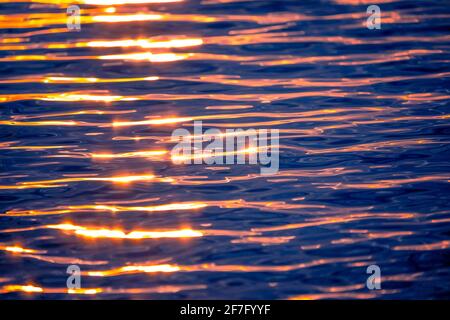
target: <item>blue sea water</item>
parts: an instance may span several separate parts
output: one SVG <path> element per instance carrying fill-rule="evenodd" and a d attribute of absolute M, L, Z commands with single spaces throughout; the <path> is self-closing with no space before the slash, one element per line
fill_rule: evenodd
<path fill-rule="evenodd" d="M 343 299 L 446 299 L 450 298 L 449 272 L 450 225 L 449 150 L 450 1 L 356 0 L 218 0 L 152 1 L 80 0 L 68 1 L 38 0 L 18 2 L 0 0 L 0 299 Z M 202 121 L 205 128 L 279 129 L 280 134 L 279 171 L 271 176 L 263 176 L 258 165 L 175 165 L 170 156 L 172 131 L 178 128 L 192 129 L 193 121 Z M 68 30 L 66 8 L 77 4 L 81 10 L 80 31 Z M 367 29 L 367 6 L 377 4 L 381 10 L 381 29 Z M 70 264 L 81 269 L 81 289 L 68 291 L 66 284 Z M 370 264 L 381 269 L 381 290 L 369 290 L 366 285 Z"/>

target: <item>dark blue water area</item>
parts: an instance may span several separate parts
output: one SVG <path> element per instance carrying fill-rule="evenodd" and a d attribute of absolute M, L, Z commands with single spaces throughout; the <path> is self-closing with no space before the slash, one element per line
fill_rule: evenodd
<path fill-rule="evenodd" d="M 449 277 L 450 219 L 449 113 L 450 1 L 379 1 L 381 29 L 367 28 L 369 1 L 228 0 L 178 1 L 73 1 L 81 10 L 80 31 L 68 30 L 66 8 L 73 3 L 46 0 L 16 3 L 0 0 L 0 299 L 450 299 Z M 174 130 L 184 128 L 194 135 L 194 121 L 201 121 L 204 129 L 256 129 L 279 130 L 279 152 L 271 154 L 280 167 L 271 175 L 261 175 L 261 164 L 177 164 L 171 154 L 176 142 L 170 140 Z M 369 290 L 367 267 L 376 264 L 381 272 L 381 289 Z M 81 271 L 81 288 L 74 290 L 67 287 L 69 265 L 77 265 Z"/>

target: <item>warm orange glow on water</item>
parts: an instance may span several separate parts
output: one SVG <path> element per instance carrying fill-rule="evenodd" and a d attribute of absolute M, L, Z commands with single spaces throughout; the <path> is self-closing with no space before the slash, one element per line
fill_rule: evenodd
<path fill-rule="evenodd" d="M 415 233 L 411 231 L 401 231 L 397 232 L 363 232 L 359 233 L 361 237 L 362 238 L 343 238 L 331 241 L 331 244 L 338 244 L 347 245 L 368 241 L 375 239 L 380 239 L 395 238 L 409 236 L 414 235 Z"/>
<path fill-rule="evenodd" d="M 55 121 L 29 121 L 25 122 L 17 121 L 0 121 L 0 125 L 21 126 L 72 126 L 81 125 L 82 123 L 73 120 L 61 121 L 53 120 Z"/>
<path fill-rule="evenodd" d="M 139 47 L 145 49 L 159 49 L 164 48 L 168 49 L 173 48 L 181 48 L 199 46 L 203 44 L 203 40 L 200 38 L 180 38 L 164 40 L 157 40 L 160 38 L 150 39 L 135 39 L 113 40 L 102 40 L 68 43 L 51 43 L 29 44 L 21 44 L 0 46 L 0 49 L 7 50 L 28 50 L 41 48 L 54 49 L 64 49 L 90 47 L 93 48 L 111 48 L 118 47 L 122 48 L 133 47 Z M 8 41 L 11 42 L 15 41 Z"/>
<path fill-rule="evenodd" d="M 89 47 L 130 47 L 153 48 L 177 48 L 197 46 L 203 44 L 202 39 L 196 38 L 190 39 L 173 39 L 165 41 L 154 41 L 146 39 L 139 39 L 135 40 L 131 39 L 127 40 L 105 41 L 92 41 L 85 43 Z"/>
<path fill-rule="evenodd" d="M 168 151 L 164 150 L 152 150 L 148 151 L 140 151 L 124 153 L 115 154 L 99 153 L 95 153 L 91 154 L 92 158 L 106 159 L 123 158 L 128 158 L 141 157 L 148 158 L 155 157 L 164 155 L 168 153 Z"/>
<path fill-rule="evenodd" d="M 142 21 L 146 21 L 159 20 L 163 19 L 163 16 L 158 14 L 135 14 L 133 15 L 99 15 L 90 17 L 87 21 L 91 20 L 93 22 L 99 22 L 112 23 L 123 22 Z"/>
<path fill-rule="evenodd" d="M 77 116 L 82 115 L 117 115 L 133 113 L 137 111 L 132 109 L 130 110 L 106 110 L 82 109 L 84 110 L 69 112 L 44 113 L 36 115 L 15 115 L 11 117 L 14 120 L 22 120 L 35 119 L 55 117 Z"/>
<path fill-rule="evenodd" d="M 401 251 L 405 250 L 414 251 L 424 251 L 441 250 L 445 250 L 450 248 L 450 241 L 446 240 L 445 240 L 437 242 L 428 244 L 407 245 L 402 245 L 396 246 L 392 249 L 394 250 Z"/>
<path fill-rule="evenodd" d="M 377 297 L 377 293 L 322 293 L 318 294 L 309 294 L 294 296 L 289 298 L 289 300 L 311 300 L 332 299 L 369 299 Z"/>
<path fill-rule="evenodd" d="M 106 55 L 100 56 L 97 58 L 104 60 L 146 60 L 150 62 L 170 62 L 182 60 L 187 58 L 191 55 L 189 54 L 165 53 L 156 54 L 149 52 L 142 53 L 132 53 L 126 54 L 110 55 Z"/>
<path fill-rule="evenodd" d="M 0 245 L 0 250 L 2 250 L 13 253 L 24 253 L 28 254 L 41 253 L 45 253 L 45 251 L 41 250 L 37 250 L 29 249 L 18 246 L 4 246 Z"/>
<path fill-rule="evenodd" d="M 325 265 L 335 263 L 341 263 L 355 261 L 365 257 L 350 257 L 348 258 L 320 259 L 308 262 L 289 265 L 278 265 L 274 266 L 270 265 L 261 266 L 243 265 L 220 265 L 212 263 L 208 263 L 196 265 L 174 265 L 170 264 L 152 265 L 130 265 L 108 270 L 96 271 L 89 271 L 85 273 L 87 276 L 98 277 L 107 277 L 116 276 L 124 274 L 149 273 L 162 273 L 185 272 L 266 272 L 287 272 L 301 269 L 310 268 L 316 266 Z"/>
<path fill-rule="evenodd" d="M 10 146 L 6 148 L 9 150 L 41 150 L 54 149 L 58 149 L 69 148 L 72 146 Z"/>
<path fill-rule="evenodd" d="M 81 289 L 67 289 L 67 293 L 70 294 L 97 294 L 102 292 L 103 290 L 100 288 L 85 289 L 79 288 Z"/>
<path fill-rule="evenodd" d="M 171 238 L 183 238 L 202 237 L 203 233 L 200 231 L 189 229 L 174 230 L 164 231 L 132 231 L 128 233 L 121 230 L 108 229 L 102 228 L 90 228 L 68 224 L 62 224 L 58 225 L 50 225 L 46 226 L 47 228 L 68 231 L 74 231 L 76 235 L 93 238 L 103 238 L 126 239 L 148 239 Z"/>
<path fill-rule="evenodd" d="M 119 212 L 124 211 L 136 211 L 153 212 L 164 211 L 185 210 L 189 210 L 202 208 L 208 206 L 204 203 L 198 202 L 187 202 L 185 203 L 175 203 L 159 205 L 151 206 L 136 206 L 130 207 L 116 206 L 96 205 L 92 205 L 71 206 L 71 208 L 76 209 L 91 209 L 95 210 Z"/>
<path fill-rule="evenodd" d="M 82 229 L 75 232 L 77 234 L 85 237 L 102 238 L 134 239 L 148 239 L 171 238 L 181 238 L 202 237 L 202 232 L 186 229 L 174 231 L 134 231 L 127 234 L 122 231 L 118 230 L 96 229 Z"/>
<path fill-rule="evenodd" d="M 222 106 L 207 106 L 206 109 L 213 110 L 229 110 L 246 109 L 253 108 L 253 106 L 251 105 L 224 105 Z"/>
<path fill-rule="evenodd" d="M 2 250 L 10 253 L 17 257 L 37 260 L 42 261 L 47 263 L 56 264 L 68 265 L 72 264 L 87 265 L 102 265 L 107 264 L 107 261 L 99 260 L 86 260 L 72 257 L 68 256 L 55 256 L 47 255 L 47 250 L 37 250 L 24 248 L 16 245 L 14 246 L 0 246 L 0 250 Z M 50 228 L 46 226 L 38 226 L 37 227 L 23 228 L 19 229 L 5 230 L 1 231 L 11 233 L 25 231 L 29 231 Z"/>
<path fill-rule="evenodd" d="M 61 214 L 73 212 L 92 211 L 128 212 L 131 211 L 154 212 L 172 211 L 183 210 L 193 210 L 203 208 L 207 206 L 207 203 L 197 202 L 187 202 L 183 203 L 175 203 L 158 205 L 148 206 L 129 206 L 131 207 L 109 205 L 99 204 L 85 205 L 81 205 L 65 206 L 49 210 L 14 210 L 6 212 L 11 215 L 38 215 L 57 214 Z"/>
<path fill-rule="evenodd" d="M 206 285 L 167 285 L 151 287 L 137 288 L 113 288 L 109 287 L 99 288 L 82 288 L 78 289 L 56 288 L 47 288 L 30 285 L 6 285 L 0 288 L 0 293 L 7 293 L 16 292 L 44 294 L 60 294 L 83 295 L 106 294 L 136 294 L 159 293 L 175 293 L 187 290 L 196 290 L 205 289 Z"/>
<path fill-rule="evenodd" d="M 384 218 L 397 219 L 411 219 L 417 216 L 416 214 L 408 213 L 353 213 L 341 216 L 333 216 L 314 219 L 307 219 L 306 222 L 289 224 L 276 226 L 272 227 L 264 227 L 252 228 L 251 231 L 258 232 L 270 232 L 287 230 L 298 229 L 309 227 L 326 225 L 333 224 L 338 224 L 345 223 L 353 221 L 358 221 L 368 219 Z"/>
<path fill-rule="evenodd" d="M 0 288 L 0 293 L 21 292 L 31 294 L 59 294 L 66 295 L 66 294 L 77 295 L 112 294 L 135 294 L 158 293 L 175 293 L 187 290 L 196 290 L 205 289 L 206 285 L 167 285 L 148 287 L 148 286 L 141 288 L 113 288 L 109 287 L 97 288 L 91 288 L 69 289 L 63 287 L 59 288 L 46 288 L 33 285 L 6 285 Z"/>
<path fill-rule="evenodd" d="M 173 203 L 156 205 L 138 206 L 123 206 L 108 204 L 100 204 L 70 205 L 62 206 L 40 210 L 10 210 L 5 213 L 9 215 L 20 216 L 47 215 L 52 214 L 61 214 L 90 211 L 129 212 L 135 211 L 148 212 L 158 212 L 184 210 L 194 210 L 207 207 L 232 208 L 251 208 L 263 211 L 284 212 L 295 212 L 296 209 L 312 208 L 321 209 L 326 209 L 325 205 L 305 204 L 296 203 L 291 204 L 281 201 L 246 201 L 242 199 L 234 200 L 212 201 L 197 201 Z M 259 232 L 261 230 L 257 229 L 251 231 Z M 363 216 L 369 216 L 368 213 Z M 264 227 L 261 231 L 265 231 Z M 383 214 L 378 214 L 382 216 Z"/>
<path fill-rule="evenodd" d="M 193 118 L 189 117 L 174 117 L 172 118 L 165 118 L 159 119 L 157 118 L 148 120 L 136 121 L 117 121 L 112 123 L 112 126 L 115 127 L 134 126 L 139 125 L 157 125 L 174 124 L 184 122 L 188 122 L 194 120 Z"/>
<path fill-rule="evenodd" d="M 0 80 L 0 83 L 28 83 L 39 82 L 53 84 L 76 83 L 117 83 L 126 82 L 149 81 L 154 81 L 159 80 L 159 77 L 155 76 L 142 77 L 128 78 L 107 78 L 85 77 L 79 77 L 45 76 L 31 76 L 29 77 L 23 77 L 19 78 L 9 79 Z"/>
<path fill-rule="evenodd" d="M 233 243 L 258 243 L 264 246 L 274 245 L 278 245 L 290 242 L 292 240 L 296 238 L 293 236 L 286 236 L 284 237 L 244 237 L 240 239 L 236 239 L 231 241 Z"/>
<path fill-rule="evenodd" d="M 373 3 L 369 0 L 333 0 L 333 2 L 344 5 L 358 5 L 371 4 Z M 376 3 L 388 3 L 395 2 L 398 0 L 381 0 Z"/>
<path fill-rule="evenodd" d="M 293 113 L 271 112 L 255 112 L 239 113 L 233 114 L 233 119 L 246 118 L 270 118 L 281 119 L 285 118 L 285 120 L 279 120 L 271 122 L 258 122 L 257 125 L 263 125 L 280 124 L 300 122 L 316 121 L 321 122 L 327 121 L 348 120 L 353 120 L 361 118 L 362 116 L 358 114 L 349 114 L 344 116 L 332 115 L 355 111 L 351 109 L 342 108 L 340 109 L 322 109 L 318 111 L 309 111 Z M 117 121 L 112 123 L 113 128 L 114 127 L 150 125 L 160 125 L 177 123 L 182 122 L 189 122 L 197 120 L 222 120 L 231 118 L 229 114 L 216 114 L 212 115 L 207 115 L 188 117 L 178 117 L 156 118 L 147 120 L 131 121 Z M 360 108 L 368 112 L 379 113 L 385 113 L 386 110 L 379 108 Z M 234 123 L 226 123 L 228 124 L 216 123 L 216 127 L 231 127 L 238 126 Z M 236 133 L 222 133 L 219 135 L 223 137 L 231 135 L 241 135 L 246 133 L 234 132 Z M 164 100 L 169 100 L 171 96 L 153 96 L 154 98 Z M 246 123 L 239 123 L 239 127 L 247 127 L 251 125 Z M 140 96 L 139 99 L 146 99 L 151 97 Z M 196 139 L 198 136 L 190 136 L 189 139 Z M 178 99 L 178 96 L 173 96 L 172 99 Z M 184 98 L 179 99 L 186 99 L 190 97 L 184 95 Z M 203 135 L 204 139 L 208 135 Z M 252 122 L 252 126 L 256 125 Z M 326 117 L 323 116 L 325 113 Z"/>
<path fill-rule="evenodd" d="M 0 290 L 1 293 L 13 292 L 17 292 L 34 293 L 41 293 L 44 291 L 43 288 L 31 285 L 9 285 L 2 287 Z"/>
<path fill-rule="evenodd" d="M 137 273 L 141 272 L 145 273 L 170 272 L 175 272 L 180 271 L 180 268 L 177 266 L 166 264 L 162 265 L 138 266 L 126 266 L 116 269 L 104 271 L 89 271 L 86 273 L 88 276 L 99 277 L 112 276 L 129 273 Z"/>
<path fill-rule="evenodd" d="M 55 95 L 50 95 L 41 98 L 41 100 L 48 101 L 71 101 L 69 102 L 76 101 L 100 101 L 104 102 L 121 101 L 133 101 L 137 99 L 133 98 L 128 98 L 121 96 L 96 95 L 84 94 L 53 94 Z"/>
<path fill-rule="evenodd" d="M 144 182 L 167 183 L 175 185 L 198 185 L 217 184 L 260 179 L 265 179 L 266 177 L 256 174 L 250 174 L 239 176 L 228 176 L 221 179 L 205 179 L 205 176 L 174 176 L 160 177 L 148 175 L 137 175 L 105 177 L 96 177 L 83 175 L 67 177 L 59 179 L 34 181 L 19 182 L 15 185 L 0 185 L 0 189 L 25 189 L 58 187 L 72 182 L 91 181 L 124 183 L 137 182 Z M 337 176 L 361 171 L 357 170 L 353 170 L 342 168 L 331 168 L 323 170 L 282 170 L 275 175 L 280 178 L 285 177 L 299 178 L 320 176 L 323 177 Z M 144 150 L 143 154 L 139 152 L 122 154 L 106 154 L 99 156 L 99 160 L 106 159 L 140 157 L 146 158 L 159 157 L 159 152 L 157 152 L 158 155 L 152 153 L 148 154 Z M 230 200 L 222 202 L 225 205 L 242 205 L 252 203 L 239 200 Z M 326 187 L 324 184 L 318 187 Z M 282 179 L 279 182 L 287 181 Z M 272 179 L 271 182 L 277 182 Z"/>
<path fill-rule="evenodd" d="M 324 183 L 319 186 L 319 188 L 345 189 L 351 188 L 364 189 L 376 189 L 393 188 L 412 183 L 434 181 L 449 182 L 450 175 L 434 175 L 428 176 L 412 178 L 381 180 L 371 182 L 351 183 L 342 183 L 328 184 Z"/>
<path fill-rule="evenodd" d="M 126 101 L 134 101 L 139 99 L 136 97 L 127 97 L 115 95 L 102 95 L 87 93 L 68 92 L 66 93 L 53 93 L 31 94 L 20 94 L 6 95 L 0 96 L 0 102 L 5 102 L 25 100 L 30 100 L 35 99 L 45 101 L 52 101 L 75 102 L 83 101 L 96 102 L 103 102 Z"/>
<path fill-rule="evenodd" d="M 116 5 L 120 6 L 124 5 L 143 4 L 160 4 L 181 2 L 186 0 L 28 0 L 28 2 L 44 3 L 49 4 L 53 4 L 63 6 L 61 5 L 82 4 L 90 5 L 107 6 Z M 0 3 L 4 2 L 8 2 L 10 0 L 0 0 Z M 115 11 L 108 10 L 107 12 L 114 13 Z"/>
<path fill-rule="evenodd" d="M 114 5 L 135 4 L 147 4 L 156 3 L 154 4 L 163 3 L 181 2 L 185 0 L 77 0 L 81 3 L 93 5 Z M 46 0 L 49 1 L 51 0 Z"/>
<path fill-rule="evenodd" d="M 143 175 L 129 175 L 106 177 L 92 177 L 86 176 L 72 177 L 50 180 L 23 182 L 18 183 L 15 185 L 0 185 L 0 190 L 17 189 L 47 188 L 59 187 L 67 183 L 87 181 L 109 182 L 121 184 L 126 184 L 134 182 L 163 182 L 170 183 L 174 181 L 172 178 L 164 178 L 158 177 L 152 174 L 147 174 Z"/>
<path fill-rule="evenodd" d="M 110 83 L 119 82 L 144 81 L 154 81 L 159 79 L 159 77 L 154 76 L 138 78 L 113 78 L 109 79 L 91 78 L 64 77 L 58 77 L 54 76 L 52 77 L 47 77 L 41 80 L 41 82 L 50 83 L 107 83 L 112 82 Z"/>
<path fill-rule="evenodd" d="M 370 143 L 362 144 L 355 144 L 350 147 L 344 147 L 324 149 L 318 149 L 312 150 L 313 149 L 308 149 L 305 151 L 309 154 L 337 153 L 341 153 L 361 151 L 372 151 L 403 146 L 411 146 L 424 145 L 436 143 L 440 143 L 429 139 L 422 139 L 418 140 L 414 139 L 403 139 L 405 140 L 391 141 L 386 141 Z"/>
<path fill-rule="evenodd" d="M 359 65 L 409 60 L 413 57 L 443 53 L 442 50 L 423 50 L 407 50 L 393 52 L 387 56 L 386 54 L 356 54 L 337 56 L 321 56 L 297 57 L 290 55 L 262 56 L 256 58 L 252 56 L 230 55 L 223 55 L 215 53 L 185 53 L 167 60 L 158 59 L 158 55 L 154 57 L 154 62 L 169 62 L 175 59 L 207 60 L 234 61 L 244 64 L 253 64 L 263 66 L 269 66 L 324 62 L 337 65 Z M 89 43 L 93 45 L 113 47 L 118 46 L 132 46 L 156 48 L 187 47 L 197 46 L 204 43 L 221 45 L 225 43 L 229 45 L 240 45 L 270 42 L 288 42 L 292 40 L 290 37 L 280 38 L 278 33 L 274 33 L 269 37 L 264 34 L 246 36 L 203 38 L 186 38 L 178 36 L 166 39 L 155 38 L 149 39 L 139 39 L 84 41 L 69 43 L 11 44 L 0 47 L 4 50 L 25 50 L 41 48 L 56 49 L 83 47 L 89 47 Z M 232 79 L 223 79 L 219 83 L 247 85 L 255 84 L 259 82 L 263 84 L 282 84 L 293 87 L 304 86 L 336 86 L 341 87 L 366 85 L 370 83 L 378 83 L 425 78 L 440 78 L 439 74 L 425 74 L 412 76 L 399 76 L 379 78 L 378 77 L 357 79 L 331 79 L 327 81 L 315 79 L 281 79 L 273 81 L 269 79 L 253 80 L 249 81 L 245 79 L 233 81 Z M 0 58 L 0 61 L 76 60 L 91 59 L 146 60 L 152 62 L 151 54 L 147 52 L 140 52 L 136 53 L 128 53 L 123 55 L 87 56 L 69 56 L 50 53 L 43 55 L 17 55 Z M 140 19 L 139 17 L 127 16 L 123 17 L 111 16 L 104 16 L 97 19 L 114 20 Z M 318 41 L 319 39 L 303 37 L 295 40 Z M 209 75 L 203 77 L 214 79 L 221 75 Z"/>
<path fill-rule="evenodd" d="M 141 176 L 131 176 L 115 177 L 95 178 L 83 178 L 87 181 L 108 181 L 113 182 L 126 183 L 138 181 L 151 181 L 156 178 L 154 175 L 143 175 Z"/>

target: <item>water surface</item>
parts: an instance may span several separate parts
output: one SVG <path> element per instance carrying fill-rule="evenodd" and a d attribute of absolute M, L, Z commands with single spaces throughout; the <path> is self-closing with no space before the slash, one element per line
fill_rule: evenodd
<path fill-rule="evenodd" d="M 94 0 L 66 1 L 38 0 L 15 2 L 0 0 L 0 160 L 0 298 L 109 299 L 296 299 L 353 298 L 409 299 L 449 298 L 450 197 L 449 148 L 450 5 L 448 1 L 375 1 L 382 9 L 382 29 L 369 30 L 366 25 L 368 1 L 230 0 L 176 1 L 150 0 L 132 1 Z M 256 165 L 175 165 L 170 159 L 171 133 L 175 128 L 191 128 L 194 120 L 202 120 L 205 128 L 280 129 L 280 171 L 272 176 L 261 176 Z M 74 3 L 81 7 L 81 31 L 69 31 L 66 26 L 66 8 Z M 68 292 L 66 268 L 74 263 L 82 269 L 82 289 Z M 368 290 L 366 268 L 374 263 L 382 269 L 382 290 Z"/>

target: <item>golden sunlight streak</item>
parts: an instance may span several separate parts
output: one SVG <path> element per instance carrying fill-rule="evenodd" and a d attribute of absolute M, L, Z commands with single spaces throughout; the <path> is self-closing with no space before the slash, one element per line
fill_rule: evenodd
<path fill-rule="evenodd" d="M 164 231 L 132 231 L 128 233 L 121 230 L 116 229 L 94 228 L 90 228 L 68 224 L 61 224 L 57 225 L 49 225 L 45 227 L 52 229 L 56 229 L 66 231 L 74 231 L 76 235 L 93 238 L 104 238 L 127 239 L 148 239 L 171 238 L 183 238 L 202 237 L 203 233 L 200 231 L 189 229 L 174 230 Z"/>

